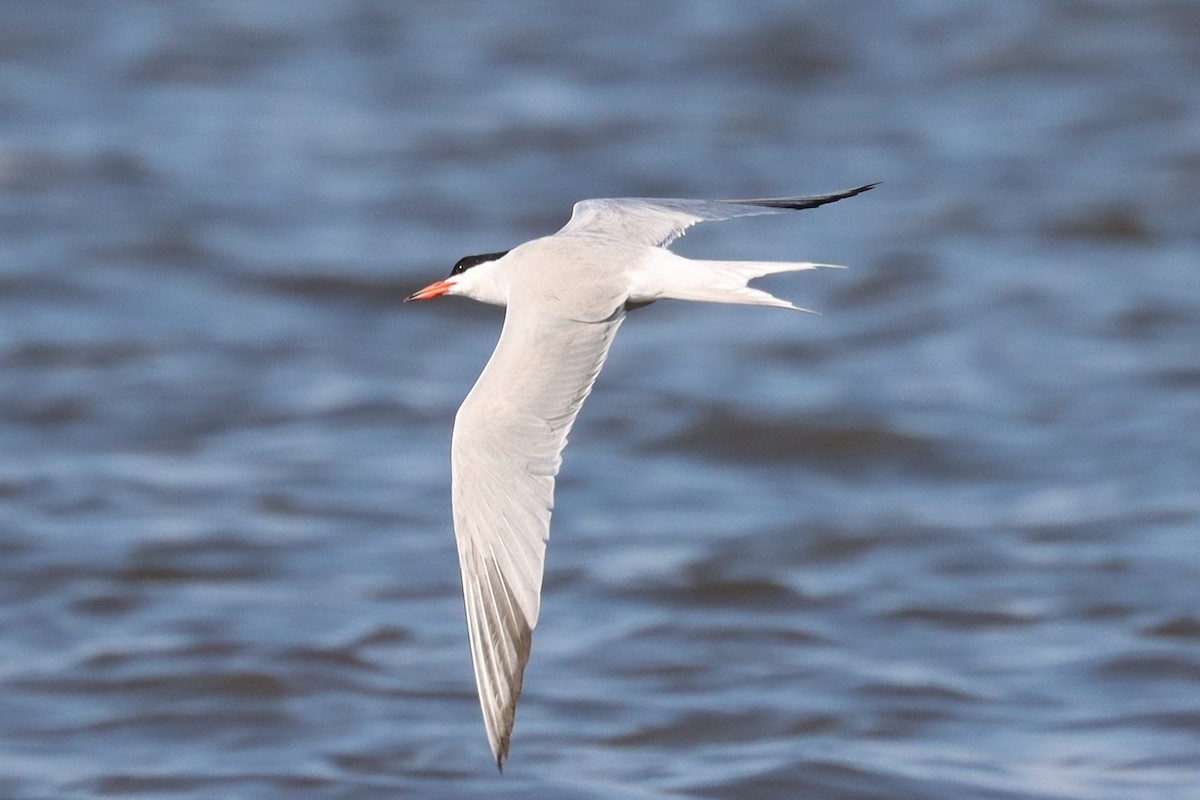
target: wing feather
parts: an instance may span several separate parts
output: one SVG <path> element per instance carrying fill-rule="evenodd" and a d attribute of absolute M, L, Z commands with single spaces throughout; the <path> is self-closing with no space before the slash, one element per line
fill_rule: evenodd
<path fill-rule="evenodd" d="M 571 220 L 557 233 L 562 234 L 588 233 L 608 235 L 632 242 L 654 246 L 665 246 L 681 236 L 694 224 L 704 221 L 715 221 L 747 216 L 779 213 L 816 207 L 860 194 L 878 184 L 869 184 L 835 193 L 795 197 L 734 200 L 710 200 L 635 198 L 611 198 L 583 200 L 574 205 Z"/>
<path fill-rule="evenodd" d="M 452 502 L 471 652 L 484 722 L 490 746 L 499 768 L 507 756 L 514 715 L 539 611 L 545 547 L 548 538 L 555 478 L 571 427 L 602 366 L 624 312 L 598 322 L 581 322 L 515 309 L 510 305 L 497 347 L 456 416 L 452 445 Z"/>

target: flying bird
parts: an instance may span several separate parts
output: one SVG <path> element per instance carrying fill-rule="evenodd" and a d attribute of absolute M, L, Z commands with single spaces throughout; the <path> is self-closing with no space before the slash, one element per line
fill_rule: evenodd
<path fill-rule="evenodd" d="M 803 309 L 747 284 L 751 279 L 769 274 L 836 266 L 804 262 L 716 261 L 687 259 L 666 248 L 695 223 L 813 208 L 866 192 L 876 183 L 825 195 L 722 201 L 648 198 L 592 199 L 575 203 L 570 220 L 560 231 L 504 251 L 461 258 L 448 276 L 408 296 L 405 302 L 457 295 L 507 308 L 496 349 L 456 414 L 451 443 L 453 520 L 460 565 L 470 648 L 485 729 L 493 757 L 501 771 L 508 754 L 515 711 L 539 613 L 545 548 L 549 532 L 555 480 L 570 429 L 605 360 L 611 342 L 628 311 L 663 298 Z"/>

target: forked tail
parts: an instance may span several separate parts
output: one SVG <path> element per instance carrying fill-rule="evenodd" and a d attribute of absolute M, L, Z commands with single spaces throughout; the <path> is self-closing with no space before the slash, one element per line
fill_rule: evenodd
<path fill-rule="evenodd" d="M 716 261 L 688 259 L 665 250 L 659 250 L 647 259 L 647 269 L 635 271 L 630 301 L 634 303 L 648 302 L 658 299 L 675 299 L 696 301 L 780 307 L 803 311 L 809 311 L 762 290 L 749 287 L 748 281 L 768 274 L 824 268 L 844 268 L 839 265 L 804 262 Z"/>

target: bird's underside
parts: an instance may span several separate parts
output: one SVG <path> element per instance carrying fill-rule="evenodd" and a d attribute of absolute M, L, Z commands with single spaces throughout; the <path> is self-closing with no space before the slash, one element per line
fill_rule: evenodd
<path fill-rule="evenodd" d="M 763 274 L 830 266 L 810 263 L 693 261 L 665 249 L 694 223 L 816 207 L 867 191 L 874 184 L 828 195 L 731 201 L 606 199 L 577 202 L 571 220 L 557 233 L 496 255 L 469 274 L 463 260 L 450 277 L 414 294 L 410 300 L 457 293 L 494 303 L 501 293 L 508 309 L 496 349 L 456 415 L 452 443 L 452 502 L 471 652 L 486 732 L 498 768 L 507 757 L 515 710 L 539 612 L 545 545 L 548 539 L 555 480 L 569 431 L 599 372 L 627 309 L 665 298 L 797 308 L 746 283 Z"/>

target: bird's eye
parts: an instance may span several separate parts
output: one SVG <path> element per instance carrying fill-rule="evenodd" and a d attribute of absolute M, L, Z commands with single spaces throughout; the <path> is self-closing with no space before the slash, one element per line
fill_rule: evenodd
<path fill-rule="evenodd" d="M 451 276 L 462 274 L 466 270 L 480 262 L 480 258 L 476 256 L 469 256 L 461 259 L 454 265 L 451 272 Z"/>

